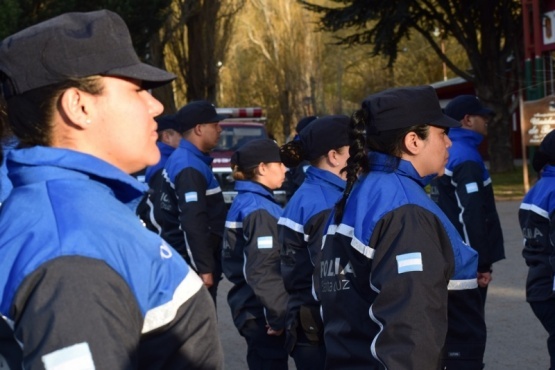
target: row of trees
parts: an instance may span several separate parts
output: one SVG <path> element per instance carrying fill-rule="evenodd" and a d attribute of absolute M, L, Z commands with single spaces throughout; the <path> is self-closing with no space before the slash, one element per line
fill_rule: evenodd
<path fill-rule="evenodd" d="M 164 67 L 178 75 L 178 80 L 170 87 L 154 92 L 169 112 L 193 99 L 207 99 L 221 106 L 263 106 L 267 112 L 269 129 L 279 141 L 285 141 L 292 134 L 291 129 L 299 118 L 308 114 L 350 114 L 367 94 L 390 87 L 423 84 L 443 79 L 442 63 L 447 65 L 449 77 L 460 76 L 474 83 L 477 95 L 498 113 L 490 126 L 490 157 L 493 172 L 512 169 L 510 129 L 511 115 L 516 106 L 514 95 L 518 85 L 522 49 L 521 2 L 517 0 L 395 0 L 389 1 L 361 0 L 94 0 L 87 2 L 72 0 L 1 0 L 0 5 L 0 38 L 39 21 L 67 11 L 85 11 L 106 8 L 119 12 L 128 24 L 138 51 L 147 62 Z"/>

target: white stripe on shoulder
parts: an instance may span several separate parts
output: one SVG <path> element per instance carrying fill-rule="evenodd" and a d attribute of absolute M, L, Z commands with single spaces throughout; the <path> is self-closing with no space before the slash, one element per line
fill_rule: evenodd
<path fill-rule="evenodd" d="M 63 348 L 42 356 L 42 361 L 46 370 L 72 370 L 76 369 L 83 370 L 95 370 L 95 366 L 88 343 L 83 342 L 67 347 Z"/>
<path fill-rule="evenodd" d="M 228 221 L 225 222 L 225 227 L 229 229 L 237 229 L 242 228 L 242 222 Z"/>
<path fill-rule="evenodd" d="M 218 187 L 210 189 L 208 189 L 206 190 L 206 194 L 207 196 L 216 194 L 221 192 L 221 189 L 218 185 Z"/>
<path fill-rule="evenodd" d="M 354 236 L 354 228 L 350 226 L 344 224 L 340 224 L 337 228 L 336 232 L 345 236 L 351 238 L 351 246 L 356 250 L 367 258 L 372 259 L 374 255 L 375 251 L 374 249 L 368 246 L 359 240 Z"/>
<path fill-rule="evenodd" d="M 489 178 L 487 179 L 483 182 L 483 186 L 485 187 L 492 183 L 491 177 L 487 177 Z"/>
<path fill-rule="evenodd" d="M 453 172 L 450 170 L 446 168 L 444 170 L 444 174 L 450 177 L 454 176 L 453 175 Z"/>
<path fill-rule="evenodd" d="M 541 216 L 542 217 L 549 219 L 549 212 L 533 204 L 526 203 L 522 203 L 520 206 L 520 209 L 527 210 L 535 213 Z"/>
<path fill-rule="evenodd" d="M 196 293 L 200 290 L 203 284 L 202 281 L 195 272 L 189 269 L 189 272 L 176 289 L 171 300 L 157 307 L 155 307 L 146 312 L 142 332 L 144 334 L 170 323 L 175 318 L 179 308 Z"/>
<path fill-rule="evenodd" d="M 474 289 L 478 287 L 477 279 L 475 278 L 471 278 L 473 279 L 457 280 L 450 280 L 448 284 L 448 290 L 463 290 Z"/>
<path fill-rule="evenodd" d="M 297 223 L 292 220 L 288 218 L 283 217 L 279 217 L 278 224 L 287 227 L 292 230 L 298 233 L 303 234 L 303 237 L 304 241 L 308 241 L 308 235 L 304 234 L 304 226 L 301 224 Z"/>

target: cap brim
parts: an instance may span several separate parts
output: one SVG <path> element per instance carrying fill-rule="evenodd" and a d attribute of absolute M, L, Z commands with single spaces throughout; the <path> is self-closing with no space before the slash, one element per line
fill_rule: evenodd
<path fill-rule="evenodd" d="M 142 87 L 146 89 L 151 89 L 162 86 L 172 81 L 177 77 L 174 74 L 150 65 L 143 63 L 113 69 L 103 73 L 104 75 L 137 79 L 143 82 Z"/>
<path fill-rule="evenodd" d="M 461 122 L 457 121 L 454 119 L 444 114 L 440 117 L 440 118 L 436 120 L 431 122 L 430 125 L 441 127 L 453 128 L 457 128 L 462 126 Z"/>

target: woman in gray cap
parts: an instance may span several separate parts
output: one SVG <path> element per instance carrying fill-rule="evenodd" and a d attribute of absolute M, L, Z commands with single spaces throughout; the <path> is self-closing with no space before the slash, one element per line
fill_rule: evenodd
<path fill-rule="evenodd" d="M 312 295 L 312 277 L 315 265 L 318 261 L 321 248 L 321 239 L 331 210 L 340 198 L 345 188 L 346 164 L 349 156 L 348 117 L 343 115 L 323 116 L 311 122 L 300 134 L 298 140 L 292 141 L 281 147 L 281 157 L 287 167 L 296 167 L 300 161 L 307 160 L 311 164 L 306 171 L 306 178 L 286 206 L 278 222 L 279 243 L 282 249 L 282 257 L 281 271 L 286 289 L 289 295 L 286 325 L 287 342 L 286 348 L 295 361 L 298 370 L 323 369 L 325 358 L 325 347 L 323 337 L 323 327 L 320 316 L 320 305 Z"/>
<path fill-rule="evenodd" d="M 145 228 L 127 205 L 142 195 L 147 188 L 129 175 L 159 160 L 155 117 L 163 112 L 163 107 L 147 90 L 172 82 L 174 75 L 141 62 L 133 49 L 127 26 L 117 14 L 103 10 L 87 13 L 68 13 L 30 27 L 3 40 L 0 46 L 1 91 L 6 102 L 10 127 L 21 143 L 7 157 L 9 172 L 14 188 L 0 210 L 0 254 L 3 258 L 0 273 L 0 321 L 9 327 L 7 336 L 19 344 L 17 353 L 0 345 L 0 354 L 10 362 L 8 368 L 45 369 L 221 369 L 223 364 L 213 304 L 200 279 L 165 241 Z"/>
<path fill-rule="evenodd" d="M 257 139 L 246 143 L 232 155 L 231 164 L 238 194 L 234 200 L 228 213 L 225 225 L 222 263 L 224 274 L 233 285 L 228 294 L 228 300 L 235 325 L 248 344 L 247 361 L 250 370 L 267 369 L 277 370 L 288 369 L 288 355 L 284 348 L 285 341 L 284 326 L 287 296 L 280 273 L 280 250 L 277 237 L 277 222 L 282 210 L 273 197 L 272 190 L 280 188 L 285 178 L 285 167 L 281 162 L 279 148 L 275 142 L 269 139 Z"/>
<path fill-rule="evenodd" d="M 476 270 L 477 256 L 475 251 L 463 243 L 456 230 L 435 203 L 430 200 L 423 188 L 436 175 L 441 173 L 447 161 L 450 142 L 446 131 L 461 124 L 442 114 L 435 91 L 429 86 L 391 89 L 367 97 L 351 119 L 350 144 L 346 187 L 343 197 L 336 207 L 325 236 L 320 263 L 315 272 L 322 307 L 327 369 L 392 369 L 431 370 L 440 368 L 441 352 L 456 354 L 465 362 L 483 354 L 485 327 L 477 285 Z M 472 365 L 463 367 L 443 362 L 441 369 L 476 369 Z"/>

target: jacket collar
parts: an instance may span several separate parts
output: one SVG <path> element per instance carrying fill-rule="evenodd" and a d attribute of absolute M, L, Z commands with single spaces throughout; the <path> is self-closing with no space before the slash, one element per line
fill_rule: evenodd
<path fill-rule="evenodd" d="M 450 128 L 448 136 L 453 142 L 458 141 L 463 141 L 468 143 L 476 147 L 481 144 L 484 138 L 482 134 L 476 132 L 469 129 L 461 128 Z"/>
<path fill-rule="evenodd" d="M 10 150 L 7 160 L 8 174 L 14 187 L 61 178 L 73 178 L 90 179 L 108 186 L 119 200 L 126 203 L 142 195 L 149 188 L 131 176 L 112 165 L 94 156 L 73 150 L 40 146 Z"/>
<path fill-rule="evenodd" d="M 412 164 L 412 163 L 403 159 L 377 152 L 369 152 L 370 168 L 370 177 L 372 171 L 387 172 L 393 172 L 400 176 L 409 178 L 416 182 L 422 187 L 424 187 L 429 184 L 436 175 L 431 175 L 423 177 L 420 176 Z"/>
<path fill-rule="evenodd" d="M 187 140 L 185 139 L 181 139 L 178 147 L 186 150 L 192 153 L 197 157 L 207 164 L 209 166 L 212 164 L 213 158 L 211 157 L 207 154 L 200 151 L 197 147 Z"/>

